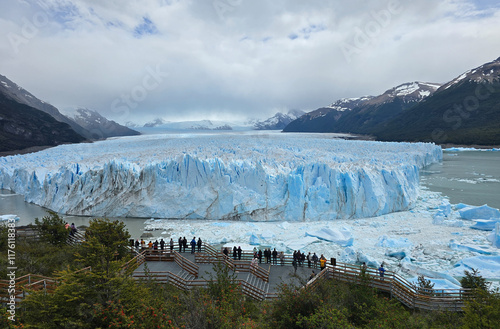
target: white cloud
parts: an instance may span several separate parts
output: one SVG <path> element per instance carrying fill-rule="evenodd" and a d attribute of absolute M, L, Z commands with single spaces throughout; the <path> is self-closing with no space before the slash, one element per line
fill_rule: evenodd
<path fill-rule="evenodd" d="M 0 44 L 0 72 L 41 98 L 61 108 L 82 106 L 98 110 L 104 115 L 122 121 L 134 120 L 142 122 L 160 116 L 171 120 L 222 116 L 261 117 L 269 115 L 277 108 L 298 108 L 309 110 L 328 104 L 339 98 L 381 93 L 399 83 L 416 80 L 443 82 L 451 79 L 468 69 L 498 57 L 500 52 L 499 8 L 469 1 L 451 1 L 438 2 L 427 0 L 390 6 L 391 1 L 353 1 L 348 3 L 313 1 L 280 1 L 218 0 L 214 1 L 164 0 L 107 1 L 89 0 L 45 0 L 43 9 L 33 0 L 28 3 L 2 2 L 0 6 L 0 28 L 3 40 Z M 159 66 L 163 76 L 159 82 L 146 84 L 150 70 Z M 147 21 L 153 33 L 137 33 L 138 27 Z M 357 46 L 347 57 L 342 44 Z"/>

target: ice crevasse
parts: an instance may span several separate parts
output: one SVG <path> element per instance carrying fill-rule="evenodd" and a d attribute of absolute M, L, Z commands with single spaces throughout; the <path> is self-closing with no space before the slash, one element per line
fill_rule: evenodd
<path fill-rule="evenodd" d="M 25 200 L 64 214 L 117 217 L 135 217 L 221 219 L 260 221 L 304 221 L 370 217 L 409 209 L 416 200 L 419 192 L 419 168 L 442 159 L 441 147 L 432 144 L 386 143 L 294 138 L 257 141 L 234 137 L 231 141 L 203 138 L 179 140 L 175 144 L 164 139 L 162 143 L 150 138 L 133 140 L 141 145 L 128 148 L 127 143 L 112 140 L 91 144 L 65 145 L 29 155 L 0 158 L 0 187 L 25 195 Z"/>

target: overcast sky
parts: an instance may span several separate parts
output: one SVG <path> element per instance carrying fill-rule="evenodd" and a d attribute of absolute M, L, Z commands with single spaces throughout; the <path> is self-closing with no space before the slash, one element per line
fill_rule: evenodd
<path fill-rule="evenodd" d="M 1 0 L 0 8 L 0 72 L 41 99 L 50 103 L 62 110 L 79 107 L 94 109 L 107 117 L 121 122 L 132 121 L 140 123 L 159 117 L 174 121 L 180 120 L 266 118 L 278 111 L 285 112 L 290 109 L 312 110 L 329 104 L 340 98 L 379 94 L 392 87 L 408 81 L 447 82 L 467 70 L 500 57 L 500 6 L 496 0 L 337 1 L 319 0 L 129 0 Z"/>

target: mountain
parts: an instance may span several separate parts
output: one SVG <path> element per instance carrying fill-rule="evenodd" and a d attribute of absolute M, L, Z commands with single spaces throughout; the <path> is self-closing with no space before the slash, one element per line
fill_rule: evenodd
<path fill-rule="evenodd" d="M 78 134 L 66 123 L 58 121 L 50 115 L 44 112 L 15 100 L 9 97 L 0 89 L 0 152 L 15 151 L 38 146 L 54 146 L 66 143 L 76 143 L 84 141 L 86 139 Z"/>
<path fill-rule="evenodd" d="M 160 118 L 157 118 L 152 121 L 148 122 L 145 125 L 144 123 L 144 127 L 150 127 L 148 128 L 160 126 L 165 124 L 169 122 L 170 121 L 166 121 Z"/>
<path fill-rule="evenodd" d="M 80 108 L 75 110 L 73 114 L 72 118 L 76 123 L 90 132 L 92 139 L 104 139 L 110 137 L 123 136 L 127 136 L 140 135 L 140 133 L 136 131 L 121 125 L 112 120 L 108 120 L 97 112 L 92 110 Z"/>
<path fill-rule="evenodd" d="M 347 112 L 373 98 L 372 96 L 364 96 L 366 97 L 343 99 L 341 99 L 329 105 L 310 112 L 303 115 L 289 123 L 283 130 L 285 132 L 331 132 L 334 128 L 336 122 Z"/>
<path fill-rule="evenodd" d="M 327 107 L 321 108 L 306 114 L 289 124 L 284 130 L 286 132 L 332 132 L 341 133 L 372 134 L 377 130 L 379 126 L 390 120 L 406 109 L 413 106 L 435 92 L 440 85 L 435 83 L 415 82 L 409 82 L 390 89 L 378 96 L 366 96 L 358 98 L 341 99 L 332 104 Z"/>
<path fill-rule="evenodd" d="M 441 144 L 446 143 L 459 144 L 500 145 L 500 57 L 498 59 L 468 71 L 442 86 L 433 94 L 414 106 L 404 111 L 394 118 L 378 128 L 374 133 L 379 140 L 392 141 L 429 141 Z"/>
<path fill-rule="evenodd" d="M 71 126 L 74 131 L 87 139 L 92 139 L 91 133 L 72 120 L 60 113 L 57 108 L 45 102 L 40 100 L 26 90 L 16 84 L 4 76 L 0 74 L 0 93 L 2 93 L 11 99 L 19 103 L 24 104 L 44 112 L 50 115 L 58 121 L 63 122 Z"/>
<path fill-rule="evenodd" d="M 381 95 L 372 98 L 358 105 L 350 111 L 345 112 L 343 116 L 337 120 L 336 131 L 339 132 L 361 134 L 372 134 L 387 122 L 391 120 L 405 110 L 414 106 L 434 93 L 440 86 L 441 84 L 420 82 L 410 82 L 395 87 L 388 90 Z"/>
<path fill-rule="evenodd" d="M 296 119 L 305 114 L 305 112 L 300 110 L 290 110 L 286 114 L 279 112 L 272 117 L 263 121 L 258 121 L 253 124 L 254 129 L 259 130 L 281 130 L 287 126 L 291 122 Z"/>

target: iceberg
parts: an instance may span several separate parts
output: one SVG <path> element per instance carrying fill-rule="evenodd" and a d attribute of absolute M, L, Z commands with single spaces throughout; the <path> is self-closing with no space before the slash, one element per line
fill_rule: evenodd
<path fill-rule="evenodd" d="M 476 256 L 474 257 L 464 258 L 455 264 L 455 268 L 449 271 L 450 275 L 463 276 L 464 274 L 464 270 L 479 269 L 479 274 L 485 278 L 494 279 L 500 279 L 500 256 Z"/>
<path fill-rule="evenodd" d="M 466 207 L 459 210 L 460 216 L 463 219 L 469 220 L 482 219 L 489 219 L 500 218 L 500 211 L 497 209 L 484 205 L 482 206 L 476 207 L 472 206 Z"/>
<path fill-rule="evenodd" d="M 149 135 L 119 138 L 92 143 L 63 145 L 34 153 L 0 158 L 0 187 L 24 195 L 25 200 L 63 214 L 90 216 L 259 221 L 313 221 L 371 217 L 410 209 L 416 203 L 419 193 L 419 169 L 442 159 L 442 149 L 432 143 L 391 143 L 337 140 L 305 134 L 295 135 L 272 134 L 264 136 L 234 134 L 193 134 Z"/>
<path fill-rule="evenodd" d="M 471 225 L 470 228 L 479 230 L 488 231 L 492 231 L 495 229 L 495 225 L 498 223 L 500 223 L 500 219 L 493 219 L 491 220 L 475 220 L 475 224 Z"/>
<path fill-rule="evenodd" d="M 342 230 L 336 229 L 323 228 L 319 230 L 312 232 L 305 232 L 306 236 L 315 237 L 321 240 L 330 241 L 328 242 L 333 242 L 341 246 L 347 247 L 353 245 L 353 240 L 351 232 L 346 229 L 340 229 Z"/>
<path fill-rule="evenodd" d="M 7 214 L 5 215 L 0 215 L 0 222 L 6 222 L 10 221 L 10 222 L 14 221 L 18 221 L 20 220 L 19 216 L 12 214 Z"/>

